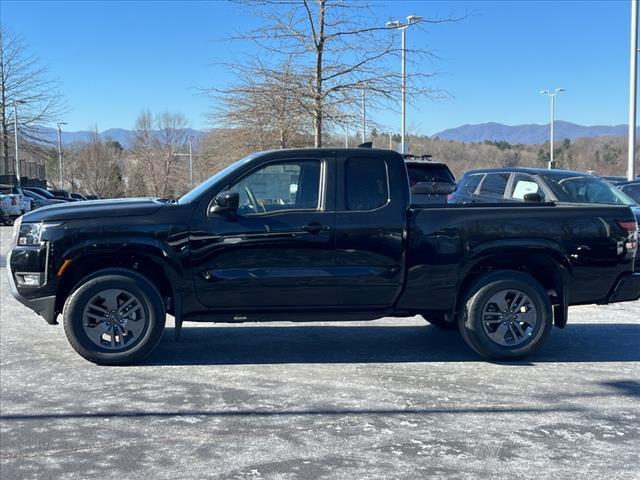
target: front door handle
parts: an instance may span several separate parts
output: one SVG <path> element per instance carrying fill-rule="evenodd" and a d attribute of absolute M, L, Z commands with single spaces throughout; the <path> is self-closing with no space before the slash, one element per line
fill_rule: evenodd
<path fill-rule="evenodd" d="M 302 229 L 310 233 L 317 234 L 323 231 L 327 231 L 331 229 L 331 227 L 321 225 L 321 224 L 317 222 L 313 222 L 306 225 L 302 226 Z"/>

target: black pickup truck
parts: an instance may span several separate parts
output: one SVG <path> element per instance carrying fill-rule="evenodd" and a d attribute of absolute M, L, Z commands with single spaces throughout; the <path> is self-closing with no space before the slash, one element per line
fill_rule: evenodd
<path fill-rule="evenodd" d="M 629 207 L 543 203 L 449 205 L 440 202 L 420 207 L 412 203 L 406 164 L 402 156 L 392 151 L 371 149 L 300 149 L 258 153 L 232 164 L 178 200 L 126 199 L 63 204 L 43 208 L 23 216 L 17 224 L 7 263 L 13 296 L 54 324 L 62 313 L 65 332 L 73 348 L 86 359 L 99 364 L 129 364 L 149 354 L 160 340 L 167 312 L 175 316 L 177 337 L 183 321 L 227 322 L 360 320 L 420 315 L 441 328 L 459 328 L 467 343 L 479 354 L 494 359 L 519 359 L 539 348 L 553 328 L 566 326 L 568 305 L 630 301 L 640 298 L 640 274 L 633 274 L 638 238 L 637 223 Z M 442 185 L 435 182 L 419 185 L 423 194 L 442 192 Z"/>

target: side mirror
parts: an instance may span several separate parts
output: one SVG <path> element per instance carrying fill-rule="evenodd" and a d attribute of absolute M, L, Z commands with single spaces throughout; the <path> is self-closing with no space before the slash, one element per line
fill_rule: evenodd
<path fill-rule="evenodd" d="M 211 214 L 228 214 L 235 213 L 239 206 L 239 194 L 236 192 L 224 192 L 216 197 L 211 208 L 209 212 Z"/>
<path fill-rule="evenodd" d="M 412 194 L 433 195 L 448 195 L 454 192 L 457 188 L 457 184 L 453 183 L 445 182 L 418 182 L 411 188 Z"/>
<path fill-rule="evenodd" d="M 523 198 L 525 202 L 535 202 L 539 203 L 543 201 L 539 193 L 526 193 Z"/>

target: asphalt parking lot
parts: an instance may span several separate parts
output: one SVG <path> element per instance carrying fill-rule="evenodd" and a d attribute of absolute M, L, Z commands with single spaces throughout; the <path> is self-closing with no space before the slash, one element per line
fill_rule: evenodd
<path fill-rule="evenodd" d="M 359 479 L 426 478 L 461 479 L 495 478 L 558 479 L 640 479 L 640 302 L 571 308 L 568 328 L 554 331 L 548 344 L 528 361 L 511 364 L 487 363 L 469 350 L 457 332 L 442 332 L 418 318 L 345 323 L 241 325 L 185 325 L 181 341 L 174 342 L 171 320 L 159 347 L 143 365 L 132 367 L 100 367 L 85 361 L 70 348 L 60 326 L 52 327 L 10 297 L 4 268 L 0 280 L 0 475 L 1 479 L 41 478 L 62 479 L 115 478 Z M 11 229 L 2 226 L 0 264 L 4 267 Z"/>

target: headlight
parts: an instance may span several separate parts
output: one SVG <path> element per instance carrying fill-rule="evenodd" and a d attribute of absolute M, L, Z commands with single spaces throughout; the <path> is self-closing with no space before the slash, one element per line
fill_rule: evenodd
<path fill-rule="evenodd" d="M 42 234 L 49 228 L 60 224 L 33 223 L 24 223 L 20 222 L 18 226 L 18 230 L 17 245 L 22 246 L 36 246 L 42 244 Z"/>
<path fill-rule="evenodd" d="M 21 226 L 22 220 L 22 216 L 19 216 L 14 222 L 12 240 L 12 246 L 13 246 L 17 245 L 19 233 Z"/>

